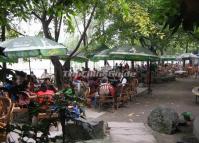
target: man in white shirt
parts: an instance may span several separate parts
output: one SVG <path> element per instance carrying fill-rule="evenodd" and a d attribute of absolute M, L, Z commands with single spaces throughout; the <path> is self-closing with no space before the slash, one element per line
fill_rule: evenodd
<path fill-rule="evenodd" d="M 127 83 L 127 79 L 122 75 L 122 76 L 120 80 L 121 85 L 122 83 L 122 86 L 125 86 Z"/>
<path fill-rule="evenodd" d="M 42 79 L 46 78 L 50 78 L 50 76 L 48 72 L 47 74 L 47 69 L 45 69 L 43 74 L 41 76 Z"/>

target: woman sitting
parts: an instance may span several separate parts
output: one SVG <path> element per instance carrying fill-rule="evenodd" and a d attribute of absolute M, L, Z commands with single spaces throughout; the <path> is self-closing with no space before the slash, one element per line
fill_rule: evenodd
<path fill-rule="evenodd" d="M 52 102 L 52 96 L 54 95 L 54 91 L 52 90 L 48 90 L 46 85 L 44 84 L 42 84 L 38 92 L 37 91 L 38 101 L 40 103 L 46 102 L 44 101 Z"/>

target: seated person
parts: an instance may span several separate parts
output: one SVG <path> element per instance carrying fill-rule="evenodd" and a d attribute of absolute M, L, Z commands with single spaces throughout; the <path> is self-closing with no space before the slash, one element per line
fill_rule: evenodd
<path fill-rule="evenodd" d="M 45 84 L 42 84 L 38 92 L 36 93 L 39 98 L 38 97 L 38 102 L 40 103 L 44 102 L 45 99 L 44 99 L 46 97 L 49 99 L 47 99 L 50 103 L 52 100 L 52 96 L 54 95 L 54 91 L 53 90 L 49 90 Z M 41 98 L 39 97 L 45 97 L 43 98 Z"/>
<path fill-rule="evenodd" d="M 123 87 L 124 86 L 127 84 L 127 79 L 122 75 L 120 79 L 120 83 Z"/>
<path fill-rule="evenodd" d="M 57 94 L 62 94 L 66 95 L 70 97 L 75 97 L 75 93 L 71 82 L 69 81 L 64 81 L 64 89 L 56 93 Z"/>
<path fill-rule="evenodd" d="M 100 85 L 99 90 L 98 94 L 99 92 L 99 95 L 110 95 L 114 97 L 115 95 L 115 89 L 109 82 L 108 84 L 108 80 L 109 79 L 106 78 L 102 79 L 102 83 Z"/>
<path fill-rule="evenodd" d="M 53 84 L 51 83 L 50 78 L 45 78 L 43 83 L 41 84 L 43 84 L 48 88 L 46 89 L 51 90 L 55 93 L 57 92 L 57 90 Z"/>

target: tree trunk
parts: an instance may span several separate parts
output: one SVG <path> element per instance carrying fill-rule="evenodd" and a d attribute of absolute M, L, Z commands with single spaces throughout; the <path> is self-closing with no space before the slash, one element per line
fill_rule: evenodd
<path fill-rule="evenodd" d="M 71 59 L 69 58 L 68 57 L 65 61 L 64 66 L 63 64 L 63 69 L 66 71 L 70 71 L 71 65 Z"/>
<path fill-rule="evenodd" d="M 87 47 L 86 47 L 88 43 L 87 38 L 87 33 L 86 31 L 83 39 L 83 43 L 86 51 L 87 53 Z M 83 21 L 84 31 L 86 28 L 86 11 L 83 16 Z M 88 70 L 88 61 L 85 62 L 85 68 L 87 72 Z"/>
<path fill-rule="evenodd" d="M 89 68 L 88 65 L 88 61 L 85 62 L 85 68 L 87 72 Z"/>
<path fill-rule="evenodd" d="M 53 39 L 49 31 L 49 26 L 46 21 L 41 21 L 43 29 L 43 31 L 45 38 L 47 38 L 53 40 Z"/>
<path fill-rule="evenodd" d="M 3 25 L 1 27 L 1 40 L 4 41 L 6 40 L 6 34 L 5 36 L 6 31 L 6 27 L 7 26 Z M 3 73 L 3 80 L 2 78 L 3 82 L 5 82 L 6 78 L 6 73 Z M 3 62 L 3 69 L 6 69 L 7 67 L 6 62 Z M 7 70 L 3 70 L 4 72 Z"/>
<path fill-rule="evenodd" d="M 54 66 L 55 81 L 56 85 L 57 85 L 58 89 L 62 89 L 63 87 L 63 80 L 64 82 L 63 71 L 62 66 L 60 62 L 58 57 L 51 57 L 51 60 Z"/>
<path fill-rule="evenodd" d="M 52 62 L 54 66 L 54 70 L 55 82 L 58 88 L 58 89 L 62 89 L 63 87 L 63 69 L 58 57 L 51 57 L 51 62 Z M 49 31 L 49 27 L 46 21 L 42 21 L 43 32 L 46 39 L 47 38 L 53 40 L 55 40 L 55 39 L 52 38 L 52 37 Z M 55 33 L 56 35 L 56 37 L 58 37 L 57 34 L 59 33 Z M 55 41 L 57 42 L 58 42 L 58 41 Z M 59 39 L 56 39 L 57 40 Z"/>

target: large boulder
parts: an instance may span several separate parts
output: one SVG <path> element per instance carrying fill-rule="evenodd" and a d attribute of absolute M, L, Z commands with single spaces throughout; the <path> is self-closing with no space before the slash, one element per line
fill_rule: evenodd
<path fill-rule="evenodd" d="M 199 142 L 199 116 L 195 118 L 193 125 L 193 132 L 195 136 L 198 140 Z"/>
<path fill-rule="evenodd" d="M 161 133 L 170 134 L 174 133 L 176 131 L 179 121 L 179 117 L 177 112 L 176 112 L 172 109 L 164 107 L 157 107 L 157 108 L 153 110 L 150 114 L 148 118 L 148 124 L 152 129 Z"/>
<path fill-rule="evenodd" d="M 105 121 L 91 121 L 83 120 L 83 121 L 77 124 L 71 123 L 73 124 L 68 124 L 65 129 L 66 130 L 66 134 L 67 138 L 70 138 L 72 140 L 77 140 L 75 141 L 84 140 L 99 139 L 104 137 L 106 133 L 107 125 L 107 124 L 103 122 Z"/>

